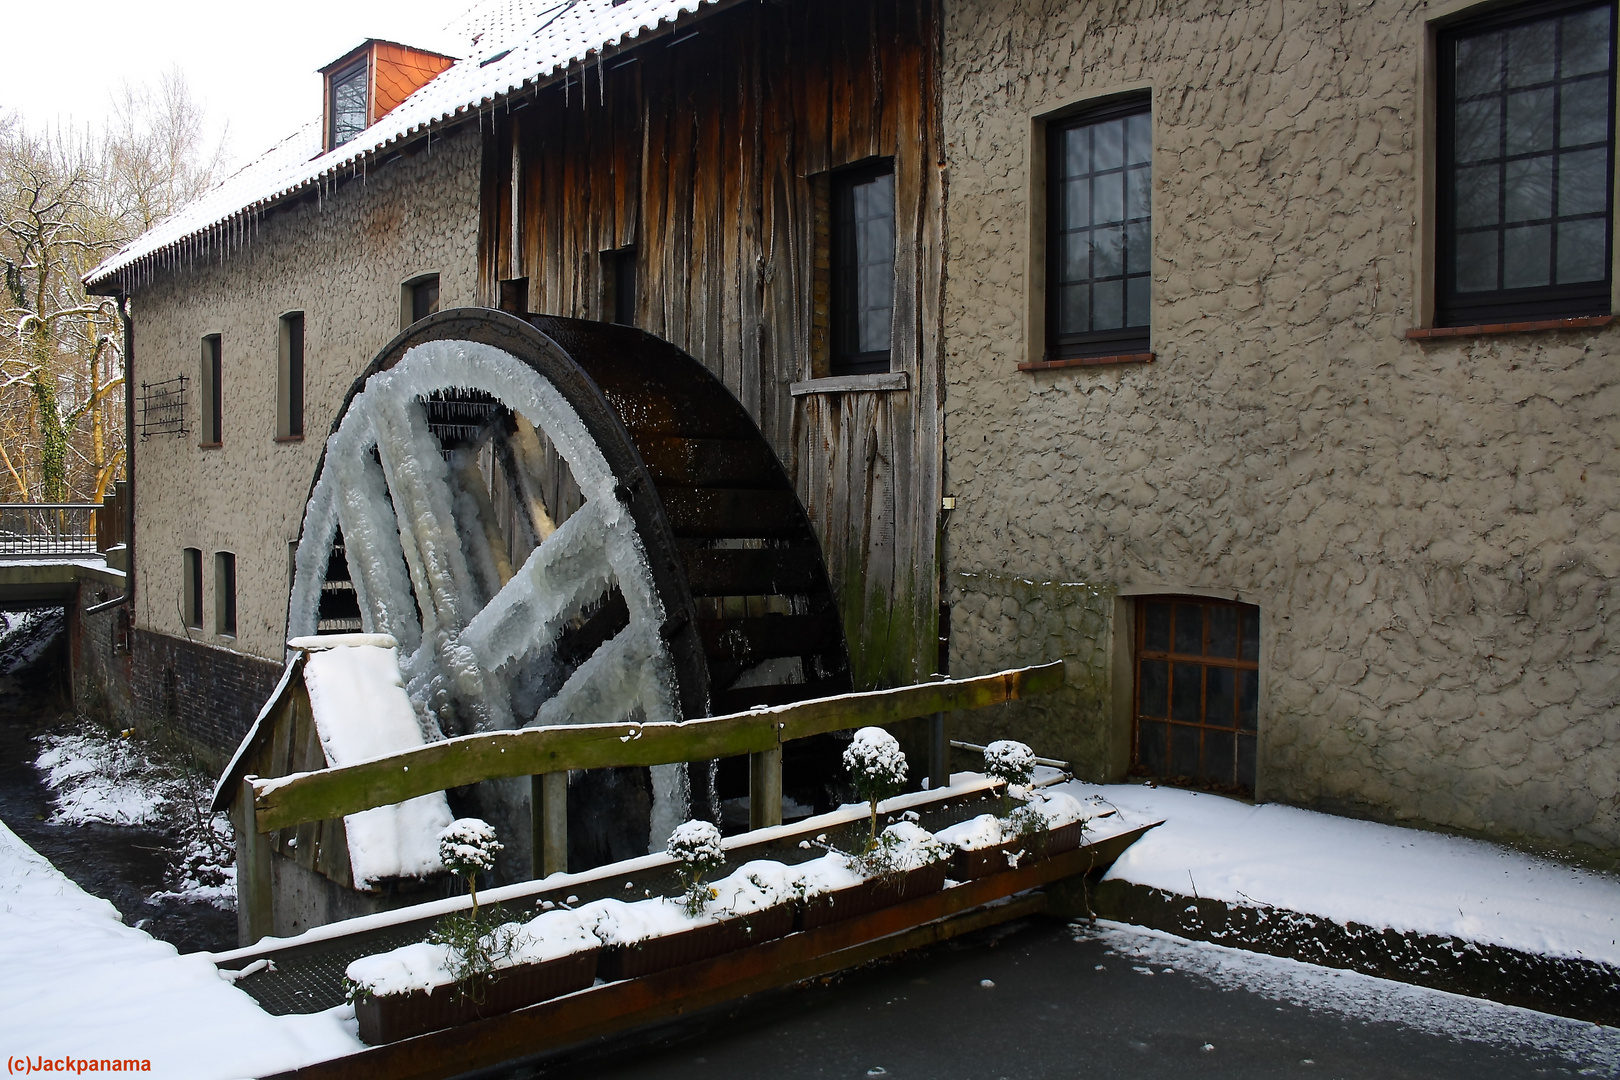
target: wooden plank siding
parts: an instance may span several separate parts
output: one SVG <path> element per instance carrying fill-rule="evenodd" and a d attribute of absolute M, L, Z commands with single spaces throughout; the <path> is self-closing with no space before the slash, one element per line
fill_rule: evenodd
<path fill-rule="evenodd" d="M 589 68 L 502 119 L 486 155 L 483 280 L 528 276 L 530 308 L 538 313 L 608 319 L 601 253 L 634 245 L 637 262 L 636 323 L 695 355 L 739 397 L 789 469 L 819 535 L 843 612 L 857 688 L 917 682 L 936 670 L 938 581 L 935 557 L 942 454 L 940 305 L 942 296 L 943 170 L 937 101 L 938 0 L 828 0 L 812 4 L 743 3 L 695 24 L 696 36 L 661 40 Z M 825 216 L 825 173 L 873 157 L 894 158 L 896 184 L 897 252 L 892 370 L 907 373 L 908 389 L 789 396 L 789 384 L 826 375 L 825 347 L 812 348 L 818 300 L 816 261 L 818 214 Z M 510 249 L 513 124 L 520 152 L 520 249 L 515 260 Z"/>

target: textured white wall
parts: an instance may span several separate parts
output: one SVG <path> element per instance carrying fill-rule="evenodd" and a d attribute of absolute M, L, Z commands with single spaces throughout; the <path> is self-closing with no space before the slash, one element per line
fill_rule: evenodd
<path fill-rule="evenodd" d="M 158 435 L 137 446 L 138 624 L 155 631 L 187 637 L 181 616 L 181 550 L 189 545 L 205 552 L 205 628 L 188 636 L 275 661 L 282 660 L 289 573 L 288 542 L 298 536 L 303 507 L 325 436 L 353 380 L 401 328 L 401 283 L 416 274 L 435 271 L 441 275 L 441 308 L 475 303 L 478 239 L 480 143 L 475 129 L 433 144 L 431 150 L 395 161 L 320 198 L 276 213 L 260 225 L 251 242 L 225 259 L 159 278 L 134 294 L 136 382 L 198 375 L 201 337 L 218 332 L 223 341 L 224 445 L 218 449 L 199 449 L 199 407 L 195 391 L 187 410 L 191 433 L 184 439 Z M 279 317 L 291 309 L 305 311 L 305 440 L 275 442 Z M 214 636 L 212 552 L 232 550 L 238 559 L 238 633 L 234 641 Z"/>
<path fill-rule="evenodd" d="M 946 0 L 944 123 L 949 152 L 947 491 L 961 500 L 947 521 L 955 672 L 1079 652 L 1093 672 L 1064 717 L 1045 711 L 1035 728 L 1057 753 L 1075 752 L 1093 774 L 1117 773 L 1126 760 L 1116 712 L 1118 668 L 1091 648 L 1064 645 L 1059 629 L 1115 620 L 1115 592 L 1211 591 L 1260 605 L 1263 612 L 1261 796 L 1611 853 L 1620 848 L 1620 659 L 1605 619 L 1620 561 L 1619 328 L 1476 338 L 1426 346 L 1403 339 L 1420 316 L 1420 87 L 1426 6 L 1399 2 L 1056 3 L 1037 0 Z M 1036 116 L 1123 86 L 1152 87 L 1155 151 L 1153 365 L 1019 373 L 1028 356 L 1030 161 Z M 1033 592 L 1014 578 L 1090 585 Z"/>

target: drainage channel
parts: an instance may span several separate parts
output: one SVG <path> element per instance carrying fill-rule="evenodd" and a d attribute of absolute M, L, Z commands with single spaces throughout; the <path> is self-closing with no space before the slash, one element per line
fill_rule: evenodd
<path fill-rule="evenodd" d="M 112 902 L 126 923 L 140 928 L 184 952 L 230 949 L 236 942 L 235 914 L 204 902 L 150 899 L 167 888 L 166 874 L 175 842 L 169 830 L 142 826 L 53 824 L 54 798 L 32 764 L 40 752 L 37 736 L 72 729 L 75 723 L 66 692 L 66 652 L 60 617 L 46 617 L 26 632 L 32 640 L 21 641 L 11 634 L 0 648 L 0 821 L 87 892 Z M 57 640 L 46 646 L 40 639 L 53 633 Z"/>

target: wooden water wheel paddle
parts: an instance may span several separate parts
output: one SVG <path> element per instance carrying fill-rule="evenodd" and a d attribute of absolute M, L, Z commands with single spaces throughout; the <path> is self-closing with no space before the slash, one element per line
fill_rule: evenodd
<path fill-rule="evenodd" d="M 289 636 L 362 631 L 391 634 L 399 643 L 401 670 L 429 738 L 537 724 L 686 719 L 848 691 L 851 677 L 842 626 L 812 527 L 781 464 L 746 410 L 702 364 L 668 343 L 629 327 L 542 316 L 521 319 L 488 309 L 454 309 L 421 320 L 390 343 L 350 388 L 324 449 L 303 518 L 289 611 Z M 705 770 L 669 766 L 576 777 L 570 788 L 570 862 L 575 869 L 661 847 L 669 828 L 690 813 L 711 817 L 718 802 Z M 807 747 L 784 763 L 786 787 L 811 787 L 830 766 L 826 748 Z"/>

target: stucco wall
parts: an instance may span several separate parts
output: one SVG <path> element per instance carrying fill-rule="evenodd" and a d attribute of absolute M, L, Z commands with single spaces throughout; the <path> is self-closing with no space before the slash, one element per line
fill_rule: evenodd
<path fill-rule="evenodd" d="M 959 500 L 945 527 L 953 607 L 952 672 L 960 674 L 1073 648 L 1093 676 L 1066 717 L 1034 724 L 1038 752 L 1075 755 L 1087 773 L 1117 773 L 1123 635 L 1108 607 L 1108 650 L 1056 639 L 1026 598 L 977 585 L 966 573 L 1086 584 L 1094 594 L 1206 591 L 1262 608 L 1259 796 L 1599 852 L 1620 852 L 1620 659 L 1606 623 L 1612 578 L 1620 570 L 1619 329 L 1483 337 L 1423 346 L 1402 336 L 1421 319 L 1424 4 L 1406 3 L 1040 3 L 1035 0 L 948 0 L 943 61 L 950 182 L 947 307 L 947 483 Z M 1021 373 L 1014 365 L 1030 358 L 1030 160 L 1039 115 L 1128 87 L 1151 87 L 1154 116 L 1154 364 Z"/>
<path fill-rule="evenodd" d="M 434 144 L 431 149 L 371 170 L 369 176 L 270 216 L 247 245 L 224 260 L 160 278 L 134 294 L 136 381 L 152 382 L 183 374 L 192 378 L 187 437 L 156 436 L 136 446 L 137 625 L 281 662 L 289 579 L 288 543 L 298 536 L 304 504 L 325 436 L 354 378 L 401 328 L 401 285 L 420 273 L 439 272 L 441 308 L 475 303 L 481 150 L 476 129 Z M 302 442 L 275 442 L 279 318 L 291 309 L 305 312 L 305 435 Z M 198 377 L 202 337 L 217 333 L 223 337 L 223 447 L 200 450 Z M 231 640 L 214 634 L 213 553 L 222 549 L 237 554 L 237 635 Z M 182 614 L 182 553 L 189 546 L 204 553 L 204 629 L 186 631 Z"/>

